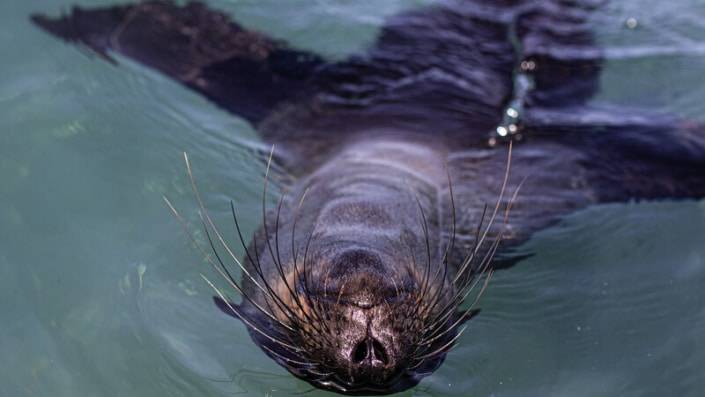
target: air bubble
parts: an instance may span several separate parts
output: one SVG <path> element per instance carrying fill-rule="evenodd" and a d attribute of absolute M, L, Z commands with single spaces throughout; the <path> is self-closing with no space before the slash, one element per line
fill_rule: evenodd
<path fill-rule="evenodd" d="M 633 17 L 629 17 L 625 22 L 625 26 L 630 29 L 634 29 L 638 27 L 638 23 L 639 24 L 637 19 Z"/>

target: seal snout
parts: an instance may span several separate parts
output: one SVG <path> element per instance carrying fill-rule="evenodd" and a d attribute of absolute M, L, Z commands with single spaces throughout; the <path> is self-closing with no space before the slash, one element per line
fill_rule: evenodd
<path fill-rule="evenodd" d="M 335 305 L 333 310 L 339 312 L 332 337 L 333 356 L 337 362 L 337 377 L 349 388 L 383 388 L 395 379 L 403 372 L 405 352 L 405 346 L 400 342 L 406 339 L 401 329 L 395 325 L 394 310 L 389 304 L 378 304 L 368 308 L 364 308 L 357 305 Z"/>
<path fill-rule="evenodd" d="M 382 335 L 378 335 L 374 330 L 369 330 L 356 338 L 351 334 L 350 344 L 341 344 L 338 357 L 342 360 L 340 367 L 345 368 L 343 377 L 347 379 L 350 384 L 355 384 L 359 386 L 380 386 L 389 383 L 398 373 L 395 349 L 390 338 L 386 338 Z"/>

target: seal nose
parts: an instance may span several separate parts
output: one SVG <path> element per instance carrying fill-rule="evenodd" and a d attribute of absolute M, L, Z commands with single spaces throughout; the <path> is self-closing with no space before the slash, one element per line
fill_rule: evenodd
<path fill-rule="evenodd" d="M 356 345 L 351 354 L 352 355 L 351 359 L 353 363 L 360 366 L 367 367 L 367 369 L 382 368 L 386 367 L 389 363 L 389 356 L 383 344 L 375 338 L 368 336 L 356 344 Z"/>

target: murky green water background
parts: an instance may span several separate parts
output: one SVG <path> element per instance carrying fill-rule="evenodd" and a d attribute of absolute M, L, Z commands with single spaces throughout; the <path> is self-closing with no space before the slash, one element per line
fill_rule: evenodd
<path fill-rule="evenodd" d="M 96 60 L 36 30 L 26 18 L 34 10 L 57 13 L 75 0 L 0 1 L 0 377 L 0 396 L 244 396 L 323 395 L 273 363 L 250 340 L 242 324 L 225 317 L 211 304 L 211 293 L 198 274 L 209 271 L 161 200 L 166 193 L 191 221 L 197 219 L 180 152 L 189 151 L 207 203 L 220 225 L 229 226 L 228 199 L 235 199 L 249 234 L 257 225 L 262 166 L 254 156 L 264 145 L 248 125 L 153 71 L 128 62 L 119 68 Z M 705 201 L 613 205 L 591 208 L 569 217 L 559 226 L 542 232 L 528 243 L 537 254 L 508 271 L 498 272 L 482 304 L 483 310 L 440 370 L 403 396 L 703 396 L 705 390 Z M 596 16 L 596 28 L 602 44 L 612 50 L 598 100 L 645 106 L 705 122 L 705 0 L 617 0 Z M 429 1 L 217 0 L 208 2 L 235 15 L 237 21 L 334 58 L 366 47 L 386 15 Z M 112 0 L 80 0 L 82 5 L 111 5 Z M 639 22 L 635 29 L 626 28 L 624 21 L 633 16 Z"/>

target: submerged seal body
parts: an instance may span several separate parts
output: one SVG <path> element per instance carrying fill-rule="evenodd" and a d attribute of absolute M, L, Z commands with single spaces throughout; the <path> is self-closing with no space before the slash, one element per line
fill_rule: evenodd
<path fill-rule="evenodd" d="M 439 366 L 460 335 L 464 322 L 477 313 L 473 300 L 486 286 L 488 273 L 523 257 L 515 248 L 537 230 L 552 225 L 563 215 L 592 204 L 645 199 L 705 197 L 705 141 L 701 128 L 669 117 L 588 104 L 597 87 L 603 54 L 594 45 L 588 22 L 595 5 L 591 1 L 527 0 L 448 1 L 403 13 L 388 20 L 375 44 L 365 53 L 335 63 L 246 29 L 198 2 L 179 7 L 165 0 L 90 10 L 76 8 L 68 15 L 55 19 L 35 14 L 33 21 L 50 33 L 85 46 L 110 61 L 116 52 L 159 70 L 255 125 L 265 141 L 274 145 L 273 159 L 294 177 L 276 206 L 263 211 L 263 224 L 249 243 L 240 235 L 246 254 L 242 261 L 234 255 L 204 210 L 206 232 L 217 256 L 212 265 L 244 299 L 236 306 L 219 290 L 214 302 L 225 312 L 242 320 L 265 352 L 296 375 L 317 386 L 349 394 L 396 392 L 410 387 Z M 528 92 L 514 83 L 516 73 L 534 81 Z M 241 282 L 233 276 L 228 261 L 242 272 Z"/>

